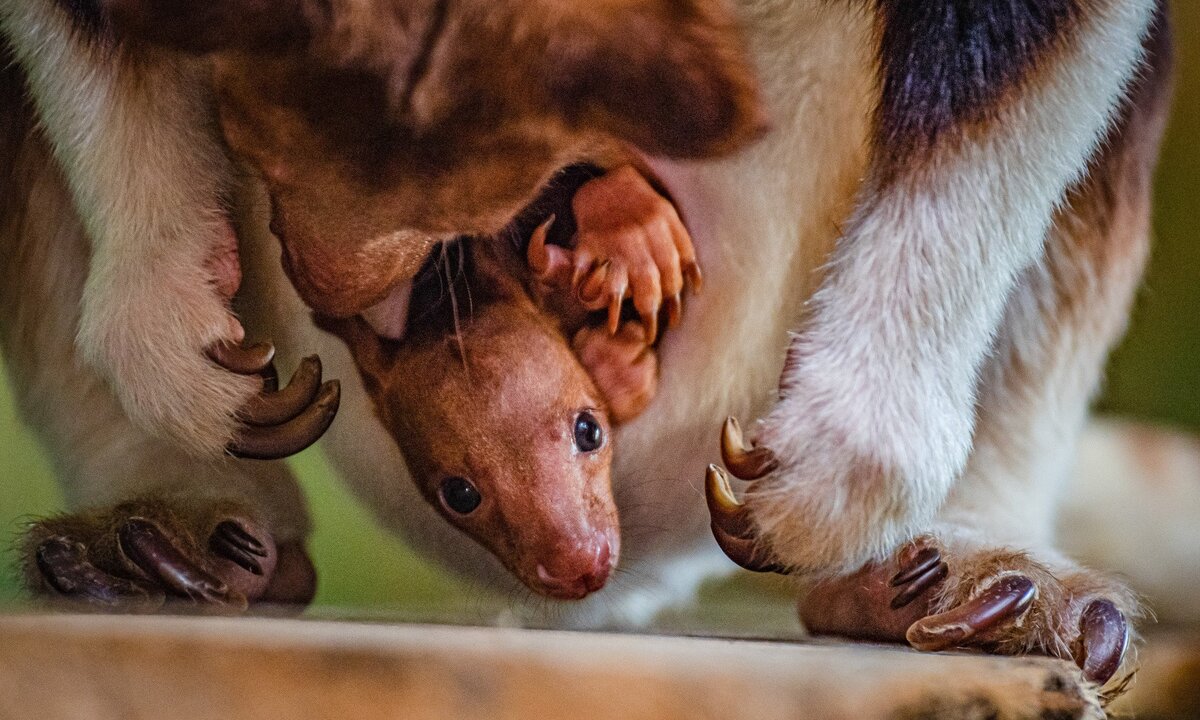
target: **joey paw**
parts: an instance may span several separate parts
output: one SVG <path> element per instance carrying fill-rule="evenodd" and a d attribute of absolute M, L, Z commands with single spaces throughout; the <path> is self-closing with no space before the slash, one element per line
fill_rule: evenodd
<path fill-rule="evenodd" d="M 659 313 L 664 310 L 672 328 L 680 321 L 685 283 L 698 293 L 703 281 L 691 238 L 672 203 L 655 190 L 636 168 L 627 164 L 582 185 L 571 201 L 578 232 L 571 250 L 546 243 L 553 216 L 534 231 L 527 252 L 527 260 L 537 279 L 553 287 L 570 290 L 587 310 L 607 310 L 609 333 L 615 335 L 621 324 L 621 304 L 630 297 L 652 341 L 658 334 Z"/>
<path fill-rule="evenodd" d="M 573 339 L 573 349 L 607 403 L 609 416 L 617 425 L 631 420 L 643 412 L 652 400 L 657 389 L 658 368 L 657 355 L 652 347 L 646 330 L 639 322 L 630 321 L 623 324 L 615 335 L 611 335 L 603 328 L 585 327 L 577 332 Z"/>

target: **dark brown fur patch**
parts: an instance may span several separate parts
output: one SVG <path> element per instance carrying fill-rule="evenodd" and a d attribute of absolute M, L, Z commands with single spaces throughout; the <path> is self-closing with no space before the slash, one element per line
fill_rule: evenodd
<path fill-rule="evenodd" d="M 988 120 L 1011 90 L 1019 86 L 1065 41 L 1086 11 L 1078 0 L 873 0 L 877 14 L 878 58 L 882 87 L 877 119 L 877 152 L 897 166 L 957 135 L 960 127 Z"/>
<path fill-rule="evenodd" d="M 59 5 L 68 13 L 73 20 L 77 28 L 89 34 L 101 34 L 108 31 L 108 18 L 102 9 L 98 0 L 58 0 Z"/>
<path fill-rule="evenodd" d="M 302 41 L 307 38 L 308 24 L 312 16 L 305 13 L 306 5 L 298 0 L 59 0 L 69 6 L 91 6 L 99 16 L 111 22 L 118 31 L 142 40 L 193 52 L 205 52 L 220 48 L 243 48 L 263 51 Z"/>

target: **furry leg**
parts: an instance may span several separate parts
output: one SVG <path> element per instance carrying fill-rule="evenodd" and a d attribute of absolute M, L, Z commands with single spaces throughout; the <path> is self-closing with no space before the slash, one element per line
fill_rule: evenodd
<path fill-rule="evenodd" d="M 761 423 L 756 440 L 775 454 L 778 470 L 750 486 L 746 501 L 751 519 L 779 562 L 795 569 L 856 568 L 871 557 L 881 557 L 931 522 L 966 463 L 971 450 L 978 377 L 1020 276 L 1039 260 L 1054 211 L 1104 135 L 1142 56 L 1142 39 L 1154 16 L 1153 0 L 1097 2 L 1071 18 L 1061 38 L 1044 40 L 1043 57 L 1021 70 L 1003 101 L 984 101 L 930 135 L 905 120 L 904 85 L 884 85 L 872 172 L 831 264 L 828 279 L 812 300 L 809 321 L 793 342 L 781 383 L 781 400 Z M 909 5 L 879 2 L 882 74 L 890 80 L 903 46 L 927 19 L 898 9 Z M 931 67 L 910 66 L 913 73 L 946 71 L 934 57 Z M 962 5 L 934 3 L 952 13 Z"/>
<path fill-rule="evenodd" d="M 170 438 L 194 453 L 213 457 L 225 450 L 238 426 L 235 414 L 260 388 L 259 379 L 226 372 L 205 358 L 204 350 L 220 341 L 240 341 L 241 327 L 228 309 L 229 285 L 237 286 L 236 261 L 231 265 L 232 233 L 223 202 L 232 178 L 209 105 L 205 68 L 201 61 L 144 47 L 124 47 L 102 30 L 79 28 L 60 3 L 49 0 L 3 0 L 0 4 L 0 33 L 25 77 L 40 129 L 65 177 L 70 199 L 89 241 L 88 274 L 82 295 L 77 341 L 81 357 L 111 383 L 126 413 L 142 428 Z"/>

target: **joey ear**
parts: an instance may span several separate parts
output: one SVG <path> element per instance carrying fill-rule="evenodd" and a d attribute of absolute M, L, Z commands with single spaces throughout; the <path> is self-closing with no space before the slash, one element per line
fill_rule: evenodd
<path fill-rule="evenodd" d="M 735 19 L 723 0 L 651 0 L 636 8 L 623 1 L 619 10 L 607 11 L 605 1 L 565 22 L 548 46 L 544 77 L 550 95 L 571 121 L 596 126 L 650 153 L 682 158 L 715 156 L 739 149 L 767 130 L 767 117 L 754 70 L 745 49 Z"/>
<path fill-rule="evenodd" d="M 117 31 L 140 40 L 185 51 L 200 53 L 227 49 L 272 50 L 303 42 L 310 32 L 309 24 L 314 18 L 310 0 L 98 0 Z"/>

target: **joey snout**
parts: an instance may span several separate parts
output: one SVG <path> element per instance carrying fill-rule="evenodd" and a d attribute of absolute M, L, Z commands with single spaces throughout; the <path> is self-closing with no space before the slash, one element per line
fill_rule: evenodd
<path fill-rule="evenodd" d="M 612 529 L 591 531 L 587 534 L 572 538 L 566 538 L 541 548 L 540 552 L 527 562 L 533 565 L 533 572 L 526 571 L 520 575 L 531 589 L 543 595 L 559 600 L 578 600 L 603 588 L 616 565 L 619 553 L 619 535 Z"/>

